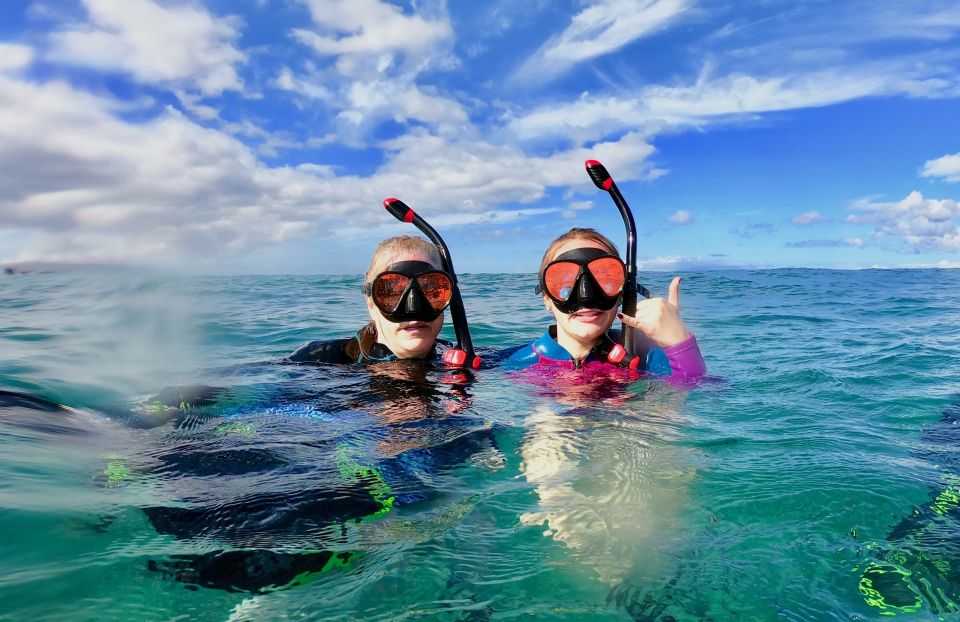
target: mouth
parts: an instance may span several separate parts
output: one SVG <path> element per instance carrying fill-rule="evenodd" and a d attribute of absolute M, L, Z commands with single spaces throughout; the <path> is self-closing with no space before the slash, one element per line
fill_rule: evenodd
<path fill-rule="evenodd" d="M 594 309 L 583 309 L 570 314 L 570 318 L 581 322 L 594 323 L 600 321 L 605 317 L 605 313 L 602 311 Z"/>
<path fill-rule="evenodd" d="M 414 333 L 418 333 L 418 332 L 427 330 L 431 327 L 428 323 L 420 321 L 415 321 L 400 325 L 400 330 L 405 332 Z"/>

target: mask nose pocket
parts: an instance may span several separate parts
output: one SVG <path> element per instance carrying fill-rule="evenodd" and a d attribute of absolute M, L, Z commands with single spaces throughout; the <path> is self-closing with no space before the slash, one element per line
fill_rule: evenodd
<path fill-rule="evenodd" d="M 409 314 L 416 314 L 429 306 L 420 290 L 416 285 L 412 285 L 406 296 L 403 307 L 404 311 Z"/>
<path fill-rule="evenodd" d="M 588 271 L 584 271 L 577 286 L 578 296 L 581 300 L 585 301 L 594 299 L 597 293 L 597 289 L 598 287 Z"/>

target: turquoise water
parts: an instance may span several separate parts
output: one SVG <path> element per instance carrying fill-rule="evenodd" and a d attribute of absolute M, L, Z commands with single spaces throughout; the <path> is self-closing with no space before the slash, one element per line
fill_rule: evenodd
<path fill-rule="evenodd" d="M 357 277 L 160 278 L 101 271 L 0 276 L 0 388 L 70 406 L 74 411 L 45 411 L 38 405 L 0 407 L 0 611 L 1 620 L 355 620 L 672 620 L 868 620 L 891 614 L 915 620 L 960 618 L 960 512 L 957 505 L 960 430 L 950 408 L 960 397 L 960 306 L 956 301 L 960 271 L 866 271 L 776 270 L 686 274 L 682 289 L 683 314 L 699 341 L 712 376 L 688 392 L 651 380 L 583 389 L 564 382 L 543 389 L 489 367 L 468 383 L 439 370 L 418 374 L 398 365 L 352 372 L 332 367 L 292 367 L 272 363 L 308 340 L 347 336 L 366 320 Z M 529 341 L 541 333 L 547 318 L 528 275 L 465 275 L 462 281 L 474 341 L 488 351 Z M 252 549 L 286 559 L 339 552 L 348 560 L 267 594 L 207 587 L 182 575 L 183 560 Z M 182 411 L 158 407 L 151 398 L 165 387 L 201 383 L 221 388 L 212 403 Z M 641 274 L 641 282 L 662 293 L 672 274 Z M 864 575 L 884 595 L 885 604 L 862 592 Z"/>

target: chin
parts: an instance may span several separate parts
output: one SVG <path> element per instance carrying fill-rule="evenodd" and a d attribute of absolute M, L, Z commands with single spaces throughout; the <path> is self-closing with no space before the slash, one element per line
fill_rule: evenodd
<path fill-rule="evenodd" d="M 421 357 L 429 353 L 435 340 L 410 340 L 402 343 L 403 348 L 409 353 L 411 357 Z"/>
<path fill-rule="evenodd" d="M 599 339 L 607 331 L 607 327 L 596 325 L 598 326 L 581 326 L 571 327 L 570 333 L 582 339 Z"/>

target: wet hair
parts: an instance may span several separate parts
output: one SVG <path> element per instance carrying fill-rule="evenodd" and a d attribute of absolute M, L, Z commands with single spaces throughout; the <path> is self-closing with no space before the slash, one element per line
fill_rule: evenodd
<path fill-rule="evenodd" d="M 438 268 L 443 266 L 442 259 L 436 246 L 421 237 L 409 235 L 403 235 L 384 239 L 376 248 L 365 276 L 365 282 L 370 283 L 373 279 L 385 266 L 380 266 L 382 259 L 392 255 L 407 254 L 420 254 L 429 258 L 431 264 Z"/>
<path fill-rule="evenodd" d="M 549 245 L 543 257 L 537 274 L 541 274 L 548 264 L 556 258 L 556 250 L 565 243 L 572 240 L 579 240 L 592 241 L 598 243 L 602 246 L 611 254 L 615 256 L 619 256 L 619 252 L 615 244 L 607 237 L 592 228 L 579 228 L 575 227 L 557 238 Z"/>

